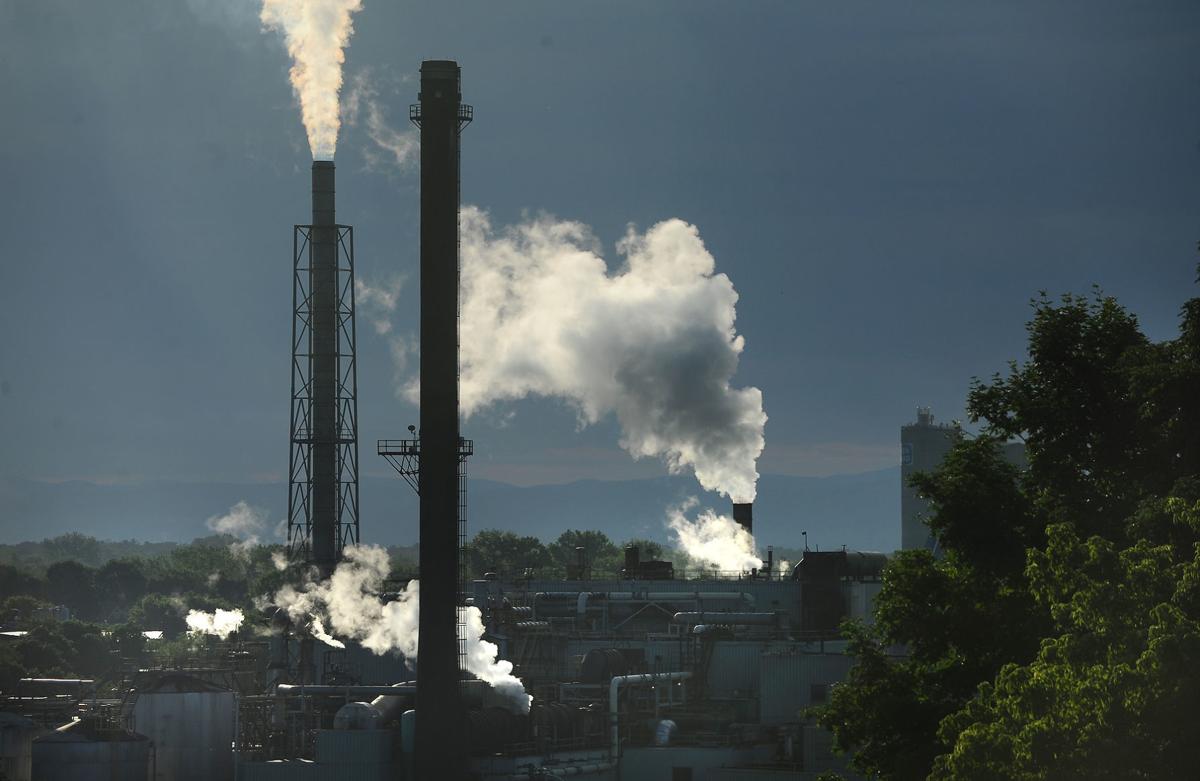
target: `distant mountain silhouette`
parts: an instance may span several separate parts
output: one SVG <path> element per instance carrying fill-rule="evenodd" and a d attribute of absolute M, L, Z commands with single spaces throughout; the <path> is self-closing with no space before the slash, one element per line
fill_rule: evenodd
<path fill-rule="evenodd" d="M 102 485 L 85 482 L 51 483 L 7 480 L 0 483 L 0 543 L 43 539 L 74 530 L 100 539 L 187 540 L 210 534 L 204 522 L 242 500 L 271 513 L 264 541 L 272 539 L 273 526 L 286 515 L 286 486 L 279 484 L 153 482 L 135 485 Z M 699 491 L 693 477 L 676 476 L 626 481 L 583 480 L 567 484 L 521 487 L 474 478 L 469 485 L 468 527 L 471 532 L 486 528 L 503 529 L 551 540 L 567 529 L 598 529 L 617 541 L 638 537 L 668 541 L 664 510 L 694 495 L 705 505 L 729 514 L 728 500 Z M 818 478 L 766 475 L 760 479 L 754 519 L 757 541 L 763 546 L 801 547 L 803 530 L 808 532 L 808 543 L 826 550 L 844 545 L 853 549 L 892 551 L 899 543 L 899 467 L 866 473 Z M 400 478 L 369 477 L 361 483 L 362 541 L 381 544 L 410 544 L 417 539 L 417 500 Z"/>

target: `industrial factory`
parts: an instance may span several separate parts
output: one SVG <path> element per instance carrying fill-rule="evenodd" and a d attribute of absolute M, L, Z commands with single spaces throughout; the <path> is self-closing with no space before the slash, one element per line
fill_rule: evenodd
<path fill-rule="evenodd" d="M 474 112 L 462 99 L 460 67 L 454 61 L 430 60 L 421 65 L 419 98 L 409 113 L 420 134 L 420 419 L 407 438 L 380 440 L 375 450 L 419 496 L 419 612 L 416 582 L 381 577 L 353 580 L 354 550 L 370 541 L 370 523 L 360 524 L 353 228 L 337 222 L 335 165 L 319 158 L 312 165 L 312 223 L 295 226 L 287 551 L 289 571 L 304 575 L 294 603 L 265 605 L 266 623 L 248 622 L 199 657 L 127 672 L 114 688 L 89 679 L 26 679 L 0 703 L 0 778 L 11 780 L 266 781 L 277 779 L 562 779 L 696 781 L 813 779 L 830 770 L 855 778 L 806 710 L 825 701 L 852 664 L 838 626 L 846 617 L 869 621 L 886 557 L 848 550 L 808 551 L 791 565 L 766 548 L 762 565 L 733 571 L 683 571 L 637 546 L 626 547 L 619 577 L 595 576 L 586 549 L 579 547 L 565 579 L 546 580 L 518 573 L 468 573 L 464 565 L 468 462 L 475 445 L 460 432 L 459 363 L 460 267 L 460 139 Z M 314 599 L 330 605 L 348 590 L 371 605 L 359 633 L 340 633 L 306 608 Z M 753 532 L 753 503 L 733 502 L 730 517 L 748 538 Z M 370 623 L 403 627 L 384 642 Z"/>

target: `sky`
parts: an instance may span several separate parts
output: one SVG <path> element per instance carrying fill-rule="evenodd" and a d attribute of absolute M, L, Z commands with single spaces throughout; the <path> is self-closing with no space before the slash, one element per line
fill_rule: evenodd
<path fill-rule="evenodd" d="M 346 55 L 344 109 L 353 88 L 358 99 L 342 130 L 337 152 L 339 221 L 354 225 L 358 276 L 374 289 L 395 294 L 394 310 L 360 301 L 359 411 L 364 473 L 386 474 L 373 440 L 404 435 L 419 413 L 399 389 L 412 378 L 418 295 L 418 171 L 405 147 L 421 59 L 457 58 L 475 121 L 463 135 L 462 196 L 502 227 L 543 213 L 589 225 L 615 271 L 621 237 L 674 217 L 691 223 L 738 293 L 736 330 L 746 340 L 733 385 L 761 389 L 768 422 L 759 472 L 808 476 L 862 472 L 898 464 L 899 427 L 927 404 L 941 420 L 962 418 L 969 383 L 1021 358 L 1031 297 L 1100 287 L 1130 308 L 1155 340 L 1174 336 L 1181 302 L 1194 296 L 1200 213 L 1200 5 L 1193 2 L 960 3 L 670 2 L 364 2 Z M 310 158 L 280 35 L 262 31 L 253 0 L 0 0 L 0 478 L 135 483 L 160 480 L 258 482 L 285 479 L 287 465 L 292 225 L 308 221 Z M 551 398 L 498 403 L 470 417 L 463 432 L 476 441 L 472 474 L 521 485 L 661 475 L 666 467 L 622 452 L 612 416 L 582 428 L 571 405 Z"/>

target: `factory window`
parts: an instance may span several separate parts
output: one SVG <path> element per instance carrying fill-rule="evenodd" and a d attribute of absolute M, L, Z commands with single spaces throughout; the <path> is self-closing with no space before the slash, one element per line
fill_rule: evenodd
<path fill-rule="evenodd" d="M 693 768 L 689 767 L 673 767 L 672 772 L 671 781 L 692 781 L 693 777 Z"/>
<path fill-rule="evenodd" d="M 810 704 L 823 704 L 828 701 L 829 684 L 811 684 L 810 689 Z"/>

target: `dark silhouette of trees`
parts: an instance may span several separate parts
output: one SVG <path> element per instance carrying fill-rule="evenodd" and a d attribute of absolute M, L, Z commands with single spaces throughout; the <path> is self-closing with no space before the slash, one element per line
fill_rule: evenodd
<path fill-rule="evenodd" d="M 1193 705 L 1200 693 L 1200 676 L 1189 661 L 1200 657 L 1200 308 L 1200 298 L 1185 304 L 1179 338 L 1154 344 L 1141 333 L 1135 318 L 1110 297 L 1035 300 L 1029 330 L 1029 360 L 987 383 L 975 382 L 967 403 L 972 422 L 983 424 L 981 436 L 961 442 L 937 471 L 913 482 L 931 501 L 930 526 L 940 542 L 940 558 L 921 551 L 901 552 L 886 569 L 874 627 L 847 627 L 857 665 L 817 714 L 862 771 L 886 779 L 1073 779 L 1189 777 L 1200 764 L 1200 716 Z M 1029 469 L 1017 470 L 999 457 L 998 446 L 1013 437 L 1025 441 Z"/>

